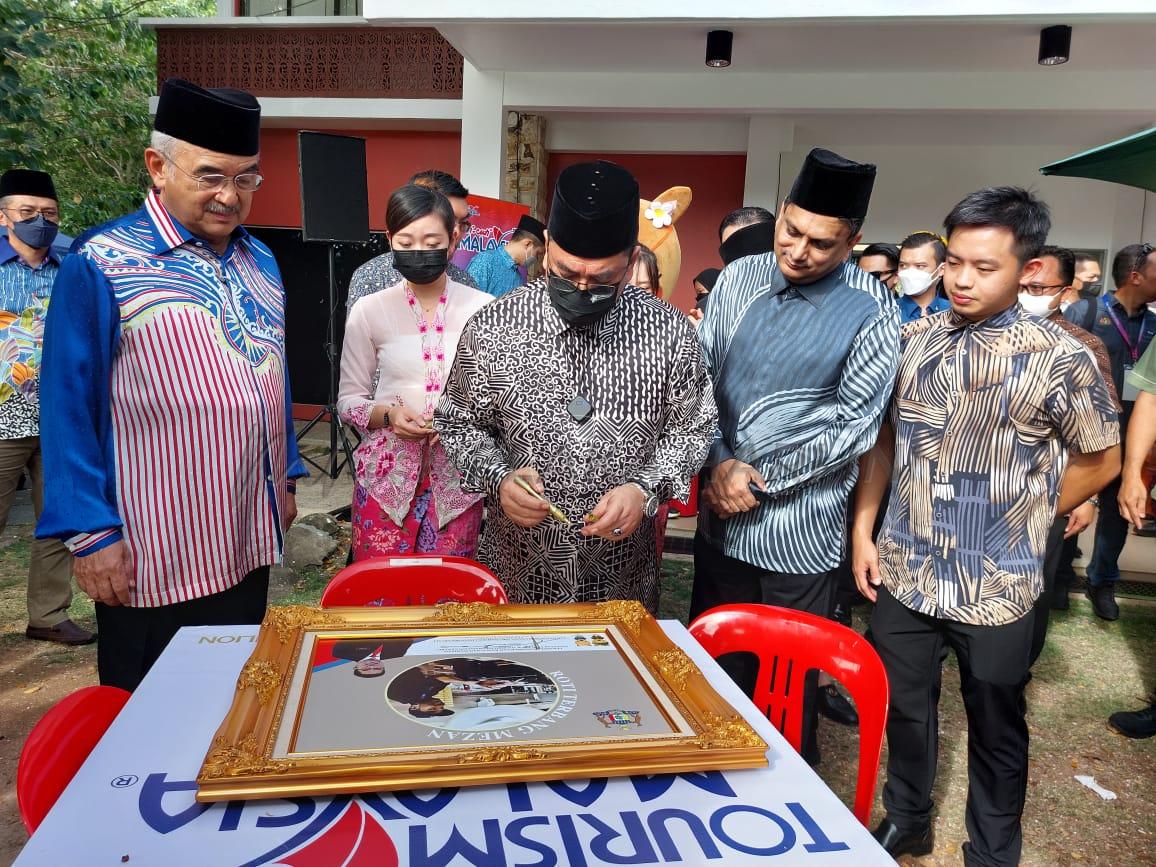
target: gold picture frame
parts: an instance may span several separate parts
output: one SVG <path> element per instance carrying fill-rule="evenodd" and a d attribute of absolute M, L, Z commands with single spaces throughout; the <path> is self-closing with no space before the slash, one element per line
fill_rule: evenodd
<path fill-rule="evenodd" d="M 593 604 L 529 605 L 450 603 L 427 607 L 317 609 L 303 606 L 270 607 L 251 656 L 239 675 L 231 708 L 213 738 L 197 778 L 197 800 L 204 802 L 639 774 L 671 773 L 766 766 L 767 743 L 711 686 L 695 662 L 671 640 L 641 604 L 628 600 Z"/>

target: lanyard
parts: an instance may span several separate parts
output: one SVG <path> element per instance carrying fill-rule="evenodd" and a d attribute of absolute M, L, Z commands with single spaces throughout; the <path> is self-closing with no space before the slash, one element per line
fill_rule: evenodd
<path fill-rule="evenodd" d="M 1105 309 L 1122 338 L 1130 353 L 1133 364 L 1138 363 L 1140 356 L 1140 347 L 1142 347 L 1144 342 L 1146 319 L 1142 319 L 1137 341 L 1134 346 L 1125 329 L 1112 309 L 1108 300 L 1103 301 Z"/>

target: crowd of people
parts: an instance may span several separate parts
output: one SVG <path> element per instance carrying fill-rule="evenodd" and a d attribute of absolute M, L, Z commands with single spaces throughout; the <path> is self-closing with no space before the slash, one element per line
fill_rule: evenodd
<path fill-rule="evenodd" d="M 695 276 L 695 309 L 681 312 L 657 296 L 658 264 L 639 244 L 639 185 L 626 169 L 606 161 L 579 163 L 560 172 L 546 224 L 526 217 L 508 242 L 459 271 L 448 262 L 469 222 L 468 191 L 448 172 L 424 171 L 391 194 L 384 218 L 390 251 L 358 268 L 350 285 L 338 411 L 362 435 L 355 462 L 352 557 L 428 552 L 476 557 L 496 572 L 513 602 L 550 603 L 637 599 L 656 612 L 660 593 L 661 508 L 700 482 L 691 616 L 726 602 L 764 602 L 848 621 L 851 604 L 871 600 L 870 634 L 891 679 L 890 748 L 878 841 L 893 855 L 930 852 L 941 668 L 948 648 L 957 655 L 968 722 L 967 864 L 1018 863 L 1028 760 L 1025 689 L 1052 608 L 1066 606 L 1076 534 L 1096 522 L 1088 592 L 1099 617 L 1118 618 L 1114 589 L 1129 523 L 1142 526 L 1150 503 L 1142 468 L 1156 438 L 1156 253 L 1149 244 L 1124 247 L 1112 260 L 1113 293 L 1100 294 L 1098 261 L 1048 244 L 1049 206 L 1020 187 L 985 187 L 951 207 L 940 233 L 917 230 L 897 244 L 861 244 L 876 168 L 816 148 L 776 209 L 741 207 L 719 226 L 720 264 Z M 54 244 L 59 198 L 47 174 L 14 168 L 0 180 L 0 285 L 5 307 L 5 380 L 0 386 L 0 510 L 5 514 L 22 471 L 32 479 L 38 521 L 29 586 L 28 637 L 77 645 L 95 637 L 68 619 L 69 569 L 96 605 L 100 681 L 133 690 L 181 626 L 261 622 L 270 574 L 296 512 L 295 481 L 307 474 L 296 449 L 285 357 L 284 292 L 276 260 L 242 225 L 260 186 L 260 105 L 247 92 L 166 81 L 145 159 L 152 185 L 140 210 L 83 233 L 66 256 Z M 853 723 L 854 710 L 831 683 L 808 680 L 802 755 L 817 764 L 816 713 Z M 1112 717 L 1114 726 L 1135 738 L 1156 732 L 1152 707 Z M 380 648 L 351 648 L 363 677 L 380 671 Z M 726 672 L 749 690 L 755 673 L 743 659 L 722 660 Z M 542 275 L 523 284 L 520 270 L 537 263 Z"/>

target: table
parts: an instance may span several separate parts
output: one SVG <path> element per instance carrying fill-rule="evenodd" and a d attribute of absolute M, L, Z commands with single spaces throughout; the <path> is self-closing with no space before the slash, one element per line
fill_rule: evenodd
<path fill-rule="evenodd" d="M 663 621 L 664 631 L 700 665 L 718 691 L 745 715 L 768 744 L 769 767 L 760 769 L 326 797 L 205 804 L 195 803 L 195 778 L 210 740 L 232 701 L 237 675 L 255 645 L 256 626 L 183 628 L 171 643 L 16 860 L 17 867 L 128 865 L 132 867 L 257 867 L 264 864 L 297 867 L 595 867 L 612 864 L 751 865 L 841 865 L 893 867 L 894 862 L 677 621 Z"/>

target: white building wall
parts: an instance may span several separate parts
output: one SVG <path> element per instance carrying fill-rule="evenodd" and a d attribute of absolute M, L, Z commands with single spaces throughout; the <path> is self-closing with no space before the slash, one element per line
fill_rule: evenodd
<path fill-rule="evenodd" d="M 748 152 L 744 204 L 775 208 L 789 188 L 808 151 L 821 145 L 853 159 L 877 164 L 879 173 L 863 238 L 869 241 L 897 241 L 914 230 L 941 230 L 943 217 L 963 195 L 987 185 L 1021 185 L 1035 190 L 1052 206 L 1054 225 L 1051 240 L 1055 244 L 1105 251 L 1107 262 L 1119 247 L 1145 239 L 1156 240 L 1156 194 L 1145 195 L 1138 189 L 1087 179 L 1042 176 L 1038 167 L 1133 130 L 1090 129 L 1091 140 L 1057 144 L 1048 140 L 1062 135 L 1066 126 L 1087 128 L 1087 119 L 1064 117 L 999 118 L 990 116 L 912 114 L 890 117 L 845 113 L 750 118 L 744 146 L 739 120 L 733 117 L 689 116 L 683 120 L 608 113 L 571 117 L 561 113 L 550 120 L 548 144 L 551 150 L 599 153 L 695 153 Z"/>
<path fill-rule="evenodd" d="M 869 214 L 863 230 L 865 241 L 898 240 L 914 230 L 941 230 L 943 218 L 957 201 L 974 189 L 994 185 L 1024 186 L 1036 190 L 1052 208 L 1053 226 L 1050 241 L 1058 245 L 1107 250 L 1109 259 L 1115 249 L 1141 239 L 1140 215 L 1143 198 L 1142 191 L 1093 180 L 1041 176 L 1038 171 L 1040 165 L 1071 155 L 1070 147 L 937 146 L 849 146 L 835 148 L 851 159 L 875 163 L 879 169 Z M 785 193 L 813 143 L 809 142 L 783 155 L 780 197 Z"/>

